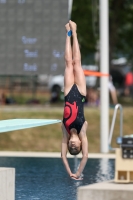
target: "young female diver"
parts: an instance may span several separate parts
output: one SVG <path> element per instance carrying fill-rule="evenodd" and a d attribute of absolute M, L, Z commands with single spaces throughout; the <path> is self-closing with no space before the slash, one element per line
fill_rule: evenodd
<path fill-rule="evenodd" d="M 63 136 L 62 139 L 62 143 L 61 154 L 63 162 L 68 173 L 72 179 L 80 180 L 80 176 L 86 164 L 88 157 L 88 142 L 86 134 L 87 126 L 87 121 L 85 121 L 83 107 L 85 99 L 86 93 L 86 83 L 84 74 L 81 65 L 81 58 L 79 46 L 77 36 L 76 29 L 77 27 L 75 23 L 71 21 L 65 25 L 67 31 L 66 35 L 65 58 L 65 62 L 66 68 L 65 66 L 64 81 L 64 90 L 65 100 L 64 113 L 62 127 Z M 79 153 L 82 149 L 82 159 L 80 163 L 79 167 L 76 173 L 74 174 L 72 173 L 68 163 L 66 155 L 67 153 L 67 149 L 69 150 L 70 154 L 75 155 L 79 154 Z M 72 33 L 73 41 L 73 45 L 71 48 L 71 31 Z"/>

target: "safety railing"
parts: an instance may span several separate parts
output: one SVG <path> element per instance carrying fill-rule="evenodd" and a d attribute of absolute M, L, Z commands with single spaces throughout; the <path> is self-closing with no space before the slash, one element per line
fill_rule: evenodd
<path fill-rule="evenodd" d="M 117 148 L 112 148 L 111 144 L 114 130 L 115 123 L 118 109 L 120 109 L 120 137 L 117 138 L 117 143 L 120 144 L 121 144 L 121 140 L 123 136 L 123 109 L 121 104 L 117 104 L 115 107 L 114 113 L 111 126 L 110 130 L 108 144 L 109 142 L 109 150 L 113 151 Z"/>

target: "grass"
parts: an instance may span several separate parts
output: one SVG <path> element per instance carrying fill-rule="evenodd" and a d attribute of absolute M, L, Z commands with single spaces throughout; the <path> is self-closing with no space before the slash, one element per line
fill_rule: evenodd
<path fill-rule="evenodd" d="M 50 93 L 47 91 L 45 91 L 33 93 L 30 91 L 25 92 L 21 91 L 17 92 L 12 92 L 14 93 L 10 94 L 9 91 L 5 93 L 7 98 L 12 99 L 16 102 L 14 103 L 20 105 L 25 105 L 29 103 L 30 103 L 31 100 L 35 100 L 39 103 L 37 104 L 42 104 L 42 105 L 48 102 L 49 102 L 50 98 Z"/>
<path fill-rule="evenodd" d="M 62 132 L 61 131 L 60 124 L 54 124 L 52 125 L 39 127 L 9 132 L 0 134 L 0 151 L 36 151 L 55 152 L 60 152 Z M 43 107 L 36 107 L 36 110 L 28 107 L 24 110 L 23 107 L 19 107 L 23 109 L 17 110 L 15 106 L 13 107 L 7 107 L 1 108 L 0 120 L 6 119 L 21 118 L 26 118 L 55 119 L 62 119 L 63 107 L 58 108 L 50 107 L 49 108 Z M 100 110 L 96 108 L 91 108 L 85 107 L 85 117 L 88 122 L 88 126 L 87 135 L 89 143 L 89 152 L 100 152 Z M 127 135 L 129 134 L 133 134 L 133 125 L 132 121 L 133 119 L 133 107 L 125 107 L 123 111 L 124 111 L 124 120 L 123 133 Z M 112 143 L 113 147 L 117 147 L 116 142 L 116 137 L 119 136 L 119 112 L 116 121 L 114 134 Z M 110 123 L 112 122 L 112 118 L 114 110 L 110 108 Z"/>

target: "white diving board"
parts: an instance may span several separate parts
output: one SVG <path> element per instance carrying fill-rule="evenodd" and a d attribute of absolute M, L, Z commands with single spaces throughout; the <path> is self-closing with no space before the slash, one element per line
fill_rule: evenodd
<path fill-rule="evenodd" d="M 17 130 L 25 129 L 35 127 L 47 125 L 58 123 L 62 122 L 60 121 L 62 120 L 54 119 L 9 119 L 7 120 L 0 120 L 0 133 L 12 131 Z"/>

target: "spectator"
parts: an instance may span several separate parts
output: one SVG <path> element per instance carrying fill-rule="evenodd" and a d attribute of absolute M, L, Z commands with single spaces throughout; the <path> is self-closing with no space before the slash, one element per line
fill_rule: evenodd
<path fill-rule="evenodd" d="M 87 97 L 86 95 L 87 101 L 87 105 L 90 106 L 99 106 L 99 92 L 96 88 L 90 87 L 91 88 L 87 88 Z"/>
<path fill-rule="evenodd" d="M 2 92 L 0 96 L 0 103 L 1 105 L 5 105 L 6 103 L 6 96 L 4 92 Z"/>
<path fill-rule="evenodd" d="M 125 77 L 125 88 L 124 92 L 125 96 L 127 96 L 131 95 L 132 99 L 133 97 L 133 73 L 132 72 L 128 72 Z"/>
<path fill-rule="evenodd" d="M 117 94 L 115 86 L 114 86 L 112 81 L 112 77 L 110 75 L 109 79 L 108 88 L 109 88 L 109 92 L 110 92 L 113 104 L 116 105 L 118 103 Z"/>

